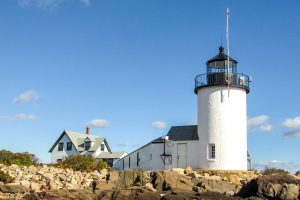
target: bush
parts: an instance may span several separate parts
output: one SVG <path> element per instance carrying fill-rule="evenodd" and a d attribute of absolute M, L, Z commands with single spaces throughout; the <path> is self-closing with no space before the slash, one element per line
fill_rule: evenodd
<path fill-rule="evenodd" d="M 6 183 L 10 183 L 14 181 L 14 180 L 9 174 L 5 173 L 4 172 L 0 170 L 0 182 L 2 182 L 6 184 Z"/>
<path fill-rule="evenodd" d="M 295 173 L 296 176 L 300 176 L 300 170 Z"/>
<path fill-rule="evenodd" d="M 91 155 L 74 155 L 69 157 L 68 157 L 60 163 L 54 164 L 55 167 L 65 168 L 69 168 L 72 169 L 76 171 L 81 171 L 90 172 L 96 170 L 100 170 L 105 169 L 107 168 L 107 164 L 106 162 L 101 160 L 98 163 L 97 160 Z"/>
<path fill-rule="evenodd" d="M 267 167 L 260 172 L 264 175 L 281 174 L 289 174 L 289 172 L 285 170 L 276 168 L 269 168 Z"/>
<path fill-rule="evenodd" d="M 32 165 L 36 165 L 38 164 L 38 160 L 36 156 L 27 152 L 21 153 L 12 153 L 11 151 L 5 150 L 0 150 L 0 163 L 2 164 L 9 165 L 13 164 L 20 165 L 28 166 Z"/>
<path fill-rule="evenodd" d="M 103 169 L 107 169 L 108 167 L 106 162 L 102 160 L 98 161 L 98 162 L 96 166 L 96 169 L 100 171 Z"/>

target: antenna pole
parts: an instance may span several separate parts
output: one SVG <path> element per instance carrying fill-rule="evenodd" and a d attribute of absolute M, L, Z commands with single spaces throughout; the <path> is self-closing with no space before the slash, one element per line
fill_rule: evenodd
<path fill-rule="evenodd" d="M 229 46 L 230 48 L 229 43 L 229 17 L 230 13 L 229 8 L 227 8 L 226 23 L 226 32 L 227 48 L 227 56 L 228 54 L 227 63 L 227 76 L 228 92 L 228 98 L 229 96 L 229 86 L 230 82 L 229 77 L 229 68 L 230 58 L 229 58 L 230 56 L 230 52 L 229 48 L 230 50 Z"/>

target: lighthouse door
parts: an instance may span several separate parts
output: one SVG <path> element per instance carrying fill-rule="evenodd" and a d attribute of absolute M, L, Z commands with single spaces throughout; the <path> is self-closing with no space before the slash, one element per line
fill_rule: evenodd
<path fill-rule="evenodd" d="M 180 168 L 186 168 L 187 166 L 187 144 L 185 143 L 178 143 L 177 146 L 177 167 Z"/>

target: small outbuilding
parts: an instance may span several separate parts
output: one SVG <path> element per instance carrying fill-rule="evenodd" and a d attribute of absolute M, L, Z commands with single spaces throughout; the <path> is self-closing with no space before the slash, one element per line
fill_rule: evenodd
<path fill-rule="evenodd" d="M 122 158 L 118 160 L 114 163 L 114 168 L 119 170 L 128 169 L 136 169 L 157 170 L 175 168 L 179 167 L 184 168 L 188 166 L 191 166 L 195 168 L 198 167 L 199 157 L 196 152 L 198 147 L 199 141 L 197 130 L 197 125 L 188 125 L 186 126 L 175 126 L 171 127 L 167 135 L 156 139 L 150 142 Z"/>

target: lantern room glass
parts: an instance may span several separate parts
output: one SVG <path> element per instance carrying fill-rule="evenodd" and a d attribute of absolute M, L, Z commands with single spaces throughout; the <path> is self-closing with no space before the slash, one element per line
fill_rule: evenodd
<path fill-rule="evenodd" d="M 207 73 L 229 73 L 236 74 L 237 72 L 237 63 L 234 61 L 230 60 L 229 63 L 229 68 L 227 62 L 229 61 L 225 60 L 221 60 L 223 61 L 214 61 L 207 64 Z"/>

